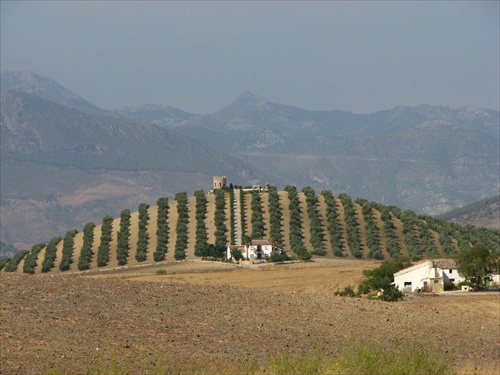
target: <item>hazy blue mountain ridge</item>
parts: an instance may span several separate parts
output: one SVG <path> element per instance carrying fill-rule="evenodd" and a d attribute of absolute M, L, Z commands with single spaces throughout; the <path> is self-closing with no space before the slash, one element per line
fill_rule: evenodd
<path fill-rule="evenodd" d="M 325 188 L 337 192 L 346 191 L 353 195 L 394 204 L 428 214 L 438 214 L 496 193 L 498 189 L 499 147 L 499 112 L 485 109 L 469 108 L 454 108 L 424 104 L 414 107 L 398 106 L 391 110 L 386 110 L 364 115 L 340 111 L 309 111 L 286 105 L 273 103 L 264 98 L 246 92 L 220 111 L 206 115 L 191 116 L 177 123 L 167 116 L 154 119 L 159 123 L 205 141 L 232 154 L 243 158 L 274 176 L 278 175 L 298 186 L 310 185 L 317 189 Z"/>

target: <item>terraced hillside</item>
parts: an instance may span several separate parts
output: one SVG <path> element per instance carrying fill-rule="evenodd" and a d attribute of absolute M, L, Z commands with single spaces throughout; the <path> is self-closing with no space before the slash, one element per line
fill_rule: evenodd
<path fill-rule="evenodd" d="M 5 272 L 44 273 L 71 272 L 98 269 L 133 266 L 187 259 L 195 259 L 202 248 L 210 244 L 221 246 L 241 243 L 243 238 L 264 238 L 290 251 L 290 255 L 299 248 L 304 248 L 316 256 L 373 259 L 405 258 L 415 261 L 420 259 L 452 257 L 475 243 L 484 243 L 500 256 L 500 231 L 452 223 L 426 216 L 417 215 L 411 211 L 402 211 L 398 208 L 360 199 L 352 201 L 351 197 L 344 193 L 336 197 L 329 191 L 322 191 L 320 195 L 308 186 L 299 192 L 295 186 L 287 186 L 283 192 L 272 188 L 261 191 L 239 191 L 236 195 L 232 189 L 217 190 L 213 193 L 207 194 L 200 190 L 191 198 L 185 193 L 177 193 L 175 200 L 159 199 L 156 206 L 141 204 L 136 211 L 124 209 L 118 218 L 104 217 L 102 224 L 87 223 L 82 231 L 68 231 L 64 236 L 54 238 L 48 243 L 37 243 L 30 251 L 24 250 L 1 262 L 0 267 Z"/>

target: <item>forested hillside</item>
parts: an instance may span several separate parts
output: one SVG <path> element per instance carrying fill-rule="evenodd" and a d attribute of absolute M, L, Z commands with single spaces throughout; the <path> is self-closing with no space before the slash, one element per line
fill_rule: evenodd
<path fill-rule="evenodd" d="M 460 252 L 477 243 L 484 243 L 500 256 L 500 231 L 461 225 L 430 217 L 418 215 L 411 211 L 402 211 L 396 207 L 360 199 L 353 201 L 349 195 L 343 193 L 336 197 L 327 189 L 318 194 L 308 186 L 299 191 L 295 186 L 287 185 L 284 191 L 279 191 L 272 187 L 262 191 L 242 191 L 235 195 L 233 188 L 218 189 L 208 195 L 200 189 L 191 198 L 184 192 L 176 194 L 175 199 L 160 198 L 155 206 L 140 204 L 137 210 L 123 208 L 120 217 L 105 216 L 101 223 L 87 223 L 82 231 L 70 230 L 63 237 L 57 236 L 48 243 L 38 243 L 29 250 L 21 251 L 11 258 L 4 259 L 0 266 L 6 272 L 42 273 L 51 272 L 78 271 L 196 258 L 208 244 L 222 248 L 229 244 L 235 244 L 237 238 L 267 239 L 287 250 L 293 257 L 293 252 L 301 252 L 305 249 L 315 256 L 381 259 L 403 258 L 415 261 L 426 258 L 441 258 L 454 257 Z M 237 237 L 235 232 L 240 231 L 241 236 Z M 238 221 L 235 215 L 236 211 L 239 215 Z"/>

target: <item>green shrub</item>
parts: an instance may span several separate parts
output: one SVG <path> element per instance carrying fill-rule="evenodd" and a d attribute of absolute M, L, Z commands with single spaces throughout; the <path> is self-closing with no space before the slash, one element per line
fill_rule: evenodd
<path fill-rule="evenodd" d="M 350 285 L 345 287 L 344 288 L 342 291 L 337 291 L 333 294 L 339 296 L 356 297 L 356 293 L 355 293 L 353 288 Z"/>
<path fill-rule="evenodd" d="M 307 261 L 311 259 L 312 255 L 308 252 L 306 248 L 302 246 L 300 246 L 295 248 L 294 253 L 295 253 L 298 260 L 302 260 Z"/>

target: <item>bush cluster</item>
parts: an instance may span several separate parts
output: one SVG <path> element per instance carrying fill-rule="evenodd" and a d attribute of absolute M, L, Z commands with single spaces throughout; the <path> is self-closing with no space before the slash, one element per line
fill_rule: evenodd
<path fill-rule="evenodd" d="M 226 234 L 227 232 L 225 208 L 226 206 L 226 201 L 225 192 L 221 189 L 215 189 L 215 210 L 214 217 L 215 229 L 215 245 L 222 246 L 227 246 L 227 239 Z"/>
<path fill-rule="evenodd" d="M 306 197 L 307 209 L 308 214 L 310 221 L 310 242 L 313 248 L 312 253 L 315 255 L 325 256 L 326 252 L 323 244 L 324 238 L 324 234 L 322 225 L 318 210 L 317 208 L 318 200 L 314 190 L 308 186 L 302 189 L 302 191 Z"/>
<path fill-rule="evenodd" d="M 100 245 L 99 245 L 97 257 L 97 266 L 102 267 L 106 266 L 109 262 L 110 258 L 109 251 L 110 253 L 110 245 L 112 238 L 112 226 L 113 218 L 108 215 L 103 218 L 101 229 Z"/>
<path fill-rule="evenodd" d="M 128 260 L 130 245 L 129 246 L 130 230 L 130 222 L 131 214 L 129 209 L 125 209 L 121 211 L 120 220 L 120 228 L 117 237 L 117 261 L 119 266 L 127 264 Z"/>
<path fill-rule="evenodd" d="M 280 263 L 285 261 L 290 260 L 290 259 L 287 253 L 283 251 L 279 253 L 277 252 L 273 252 L 270 257 L 270 261 L 274 263 Z"/>
<path fill-rule="evenodd" d="M 312 254 L 308 252 L 306 248 L 303 246 L 299 246 L 295 248 L 294 253 L 296 254 L 296 258 L 299 260 L 303 260 L 306 261 L 310 260 L 312 256 Z"/>
<path fill-rule="evenodd" d="M 95 224 L 92 222 L 90 222 L 85 225 L 83 232 L 83 244 L 80 253 L 78 264 L 78 270 L 86 270 L 90 268 L 90 263 L 92 259 L 93 253 L 92 249 L 94 236 L 94 232 Z"/>
<path fill-rule="evenodd" d="M 206 244 L 200 251 L 200 256 L 204 259 L 216 260 L 220 260 L 224 259 L 224 253 L 227 247 L 215 244 Z"/>
<path fill-rule="evenodd" d="M 296 250 L 304 246 L 303 240 L 302 225 L 302 219 L 301 214 L 300 203 L 296 187 L 295 186 L 287 185 L 284 190 L 288 193 L 289 203 L 289 214 L 290 240 L 290 244 L 292 249 L 296 254 Z"/>
<path fill-rule="evenodd" d="M 196 201 L 196 210 L 195 214 L 196 222 L 196 229 L 195 252 L 195 256 L 202 256 L 202 249 L 207 245 L 208 237 L 205 221 L 207 213 L 207 199 L 204 190 L 198 190 L 194 193 Z"/>
<path fill-rule="evenodd" d="M 167 247 L 169 238 L 168 231 L 169 233 L 168 220 L 168 198 L 163 197 L 157 200 L 158 211 L 157 218 L 157 229 L 156 233 L 157 237 L 157 244 L 155 252 L 153 254 L 154 261 L 158 262 L 164 260 L 167 252 Z"/>
<path fill-rule="evenodd" d="M 360 237 L 359 229 L 359 225 L 356 219 L 356 215 L 354 205 L 350 196 L 342 192 L 339 196 L 344 208 L 344 213 L 346 226 L 347 236 L 347 241 L 352 255 L 357 258 L 362 258 L 361 244 Z"/>
<path fill-rule="evenodd" d="M 59 268 L 61 271 L 65 271 L 69 270 L 73 262 L 74 242 L 74 237 L 79 232 L 75 229 L 67 232 L 63 240 L 63 245 L 61 261 Z"/>
<path fill-rule="evenodd" d="M 255 189 L 252 193 L 251 209 L 252 213 L 251 219 L 252 227 L 252 232 L 251 237 L 255 239 L 260 239 L 264 238 L 265 229 L 264 225 L 263 214 L 263 210 L 261 201 L 260 192 Z"/>
<path fill-rule="evenodd" d="M 34 274 L 37 263 L 38 256 L 41 250 L 45 247 L 45 243 L 39 243 L 32 246 L 31 252 L 27 254 L 24 263 L 23 268 L 23 272 L 25 273 Z"/>
<path fill-rule="evenodd" d="M 177 235 L 175 247 L 174 258 L 177 260 L 182 260 L 186 258 L 186 252 L 188 241 L 188 225 L 189 219 L 188 210 L 187 203 L 188 205 L 187 192 L 182 192 L 176 194 L 175 198 L 177 202 L 177 208 L 178 218 L 176 226 L 176 235 Z"/>
<path fill-rule="evenodd" d="M 383 290 L 383 294 L 380 298 L 386 301 L 395 301 L 402 298 L 403 294 L 396 288 L 392 284 L 394 280 L 393 274 L 410 265 L 404 264 L 398 260 L 384 260 L 379 267 L 372 269 L 368 269 L 363 271 L 364 278 L 358 288 L 358 295 L 367 294 L 373 291 Z"/>
<path fill-rule="evenodd" d="M 333 252 L 334 256 L 343 257 L 343 248 L 344 248 L 342 240 L 342 228 L 336 206 L 335 199 L 331 191 L 323 190 L 321 194 L 324 196 L 326 207 L 327 225 L 327 229 L 330 235 L 330 239 Z"/>

